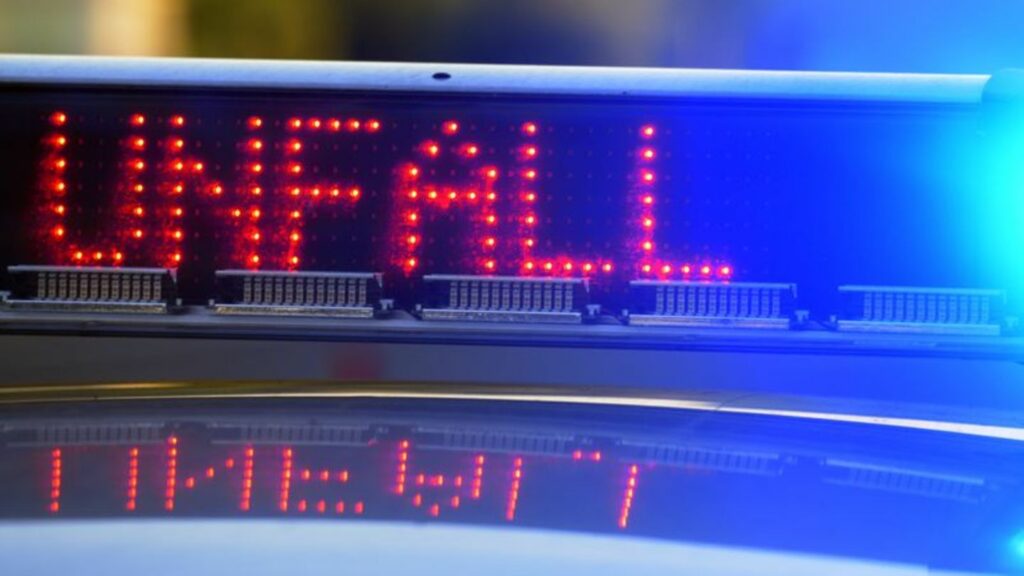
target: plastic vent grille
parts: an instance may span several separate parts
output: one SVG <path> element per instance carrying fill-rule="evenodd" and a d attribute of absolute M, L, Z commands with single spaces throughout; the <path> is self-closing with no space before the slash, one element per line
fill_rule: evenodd
<path fill-rule="evenodd" d="M 418 429 L 417 432 L 428 435 L 428 440 L 419 442 L 422 446 L 450 449 L 526 454 L 567 455 L 571 453 L 572 438 L 565 436 L 534 435 L 446 429 L 440 430 Z"/>
<path fill-rule="evenodd" d="M 826 461 L 826 478 L 830 483 L 883 491 L 910 494 L 939 499 L 974 502 L 981 501 L 986 491 L 986 485 L 983 479 L 939 475 L 879 466 L 834 460 Z"/>
<path fill-rule="evenodd" d="M 25 429 L 12 429 L 14 440 L 11 444 L 29 446 L 51 446 L 55 445 L 70 446 L 110 446 L 126 444 L 156 444 L 164 441 L 167 433 L 165 428 L 161 425 L 122 423 L 124 424 L 102 424 L 92 425 L 80 424 L 58 425 L 47 425 Z"/>
<path fill-rule="evenodd" d="M 230 442 L 241 442 L 251 444 L 271 444 L 284 443 L 300 445 L 365 445 L 370 436 L 369 427 L 322 426 L 296 425 L 251 425 L 239 427 L 230 426 L 228 430 L 224 430 L 224 436 L 231 438 Z"/>
<path fill-rule="evenodd" d="M 221 314 L 278 315 L 303 315 L 366 318 L 372 317 L 376 311 L 383 309 L 381 275 L 372 273 L 280 272 L 258 272 L 234 270 L 216 272 L 218 297 L 213 306 L 215 312 Z"/>
<path fill-rule="evenodd" d="M 1005 295 L 1002 291 L 858 286 L 845 286 L 838 289 L 843 303 L 843 314 L 838 323 L 839 329 L 857 331 L 934 332 L 985 334 L 998 335 L 1002 321 Z"/>
<path fill-rule="evenodd" d="M 14 288 L 6 303 L 15 308 L 112 312 L 165 313 L 175 303 L 176 297 L 175 279 L 170 269 L 131 268 L 105 268 L 42 266 L 12 266 L 7 269 L 13 280 Z"/>
<path fill-rule="evenodd" d="M 634 444 L 628 443 L 623 446 L 630 446 L 640 451 L 639 458 L 673 466 L 694 469 L 767 476 L 781 475 L 783 468 L 783 461 L 777 454 L 710 449 L 701 447 L 669 445 Z"/>
<path fill-rule="evenodd" d="M 775 328 L 788 328 L 794 311 L 796 288 L 791 284 L 698 282 L 680 281 L 654 281 L 638 280 L 630 283 L 631 302 L 633 306 L 629 312 L 630 323 L 637 325 L 673 325 Z"/>
<path fill-rule="evenodd" d="M 580 322 L 588 313 L 589 295 L 587 282 L 583 279 L 515 277 L 492 277 L 431 275 L 424 277 L 427 294 L 427 304 L 421 307 L 422 318 L 430 320 L 452 320 L 526 322 Z"/>

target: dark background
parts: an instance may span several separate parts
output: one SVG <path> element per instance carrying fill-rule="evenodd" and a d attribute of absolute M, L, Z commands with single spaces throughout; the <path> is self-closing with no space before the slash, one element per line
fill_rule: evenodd
<path fill-rule="evenodd" d="M 504 2 L 472 0 L 117 0 L 3 0 L 0 4 L 0 50 L 6 52 L 419 61 L 874 71 L 985 73 L 1024 64 L 1024 3 L 1013 0 L 574 0 L 521 0 Z"/>

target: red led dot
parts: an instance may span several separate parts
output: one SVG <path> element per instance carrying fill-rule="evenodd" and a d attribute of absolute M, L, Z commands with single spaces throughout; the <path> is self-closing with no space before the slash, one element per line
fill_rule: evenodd
<path fill-rule="evenodd" d="M 641 270 L 645 273 L 650 273 L 653 267 L 649 264 L 646 264 L 642 265 Z"/>
<path fill-rule="evenodd" d="M 140 239 L 142 238 L 144 234 L 143 230 L 139 229 L 135 229 L 134 231 L 133 229 L 132 236 L 136 239 Z"/>
<path fill-rule="evenodd" d="M 534 202 L 536 199 L 536 194 L 532 192 L 529 192 L 524 195 L 524 200 L 528 202 Z"/>
<path fill-rule="evenodd" d="M 52 141 L 54 146 L 58 147 L 62 147 L 66 145 L 67 141 L 66 137 L 62 135 L 59 135 L 54 137 Z"/>
<path fill-rule="evenodd" d="M 534 225 L 536 222 L 536 217 L 533 215 L 527 215 L 524 219 L 525 224 L 529 225 L 530 226 Z"/>
<path fill-rule="evenodd" d="M 302 126 L 302 120 L 299 118 L 290 118 L 287 123 L 287 127 L 292 130 L 299 130 Z"/>
<path fill-rule="evenodd" d="M 263 146 L 263 141 L 259 139 L 254 138 L 250 139 L 247 145 L 247 148 L 252 151 L 258 151 L 262 150 Z"/>
<path fill-rule="evenodd" d="M 528 238 L 524 240 L 524 245 L 527 247 L 533 247 L 536 241 L 532 238 Z"/>
<path fill-rule="evenodd" d="M 257 254 L 252 254 L 249 259 L 249 261 L 253 264 L 258 264 L 260 261 L 260 256 Z"/>
<path fill-rule="evenodd" d="M 241 215 L 241 210 L 236 208 L 231 211 L 231 215 L 236 218 L 240 217 Z"/>
<path fill-rule="evenodd" d="M 494 270 L 496 267 L 496 262 L 493 260 L 487 260 L 485 263 L 485 267 L 489 270 Z"/>
<path fill-rule="evenodd" d="M 522 125 L 522 130 L 525 134 L 530 135 L 535 135 L 538 131 L 538 127 L 535 123 L 531 122 L 527 122 Z"/>
<path fill-rule="evenodd" d="M 141 206 L 136 206 L 133 210 L 133 214 L 138 217 L 140 217 L 144 215 L 144 208 Z"/>
<path fill-rule="evenodd" d="M 177 127 L 181 127 L 185 125 L 185 120 L 184 116 L 180 115 L 173 115 L 170 120 L 171 125 Z"/>
<path fill-rule="evenodd" d="M 732 270 L 731 266 L 724 265 L 719 268 L 719 275 L 723 277 L 728 277 L 732 275 Z"/>
<path fill-rule="evenodd" d="M 67 162 L 64 158 L 57 158 L 53 163 L 53 167 L 58 170 L 62 170 L 66 168 Z"/>
<path fill-rule="evenodd" d="M 425 154 L 431 157 L 437 157 L 440 152 L 440 147 L 437 143 L 428 141 L 423 144 L 422 149 Z"/>
<path fill-rule="evenodd" d="M 342 122 L 338 119 L 334 118 L 328 119 L 328 126 L 329 130 L 336 132 L 340 130 L 342 126 Z"/>
<path fill-rule="evenodd" d="M 641 152 L 641 157 L 646 160 L 653 160 L 656 155 L 654 148 L 644 148 Z"/>
<path fill-rule="evenodd" d="M 662 274 L 668 274 L 670 273 L 672 269 L 670 265 L 662 265 L 661 270 Z"/>
<path fill-rule="evenodd" d="M 290 264 L 294 266 L 299 264 L 300 260 L 298 256 L 292 256 L 289 260 Z"/>
<path fill-rule="evenodd" d="M 537 156 L 538 152 L 537 148 L 533 146 L 525 146 L 522 150 L 523 156 L 529 158 L 533 158 Z"/>
<path fill-rule="evenodd" d="M 419 218 L 418 214 L 416 212 L 412 212 L 407 215 L 408 222 L 417 222 Z"/>
<path fill-rule="evenodd" d="M 692 270 L 692 267 L 688 264 L 683 264 L 685 265 L 682 265 L 680 271 L 681 269 L 682 274 L 687 275 L 691 274 Z"/>
<path fill-rule="evenodd" d="M 359 130 L 361 126 L 361 122 L 357 119 L 349 119 L 345 125 L 347 130 L 354 132 Z"/>
<path fill-rule="evenodd" d="M 498 175 L 498 170 L 495 168 L 488 168 L 483 172 L 487 178 L 492 180 L 497 179 Z"/>
<path fill-rule="evenodd" d="M 452 135 L 458 133 L 460 127 L 458 123 L 454 121 L 448 121 L 443 124 L 442 129 L 445 134 Z"/>
<path fill-rule="evenodd" d="M 648 228 L 652 228 L 654 223 L 653 219 L 648 217 L 643 219 L 642 222 L 643 227 Z"/>
<path fill-rule="evenodd" d="M 144 185 L 140 183 L 136 183 L 132 188 L 135 193 L 140 193 L 144 192 L 145 188 L 145 186 Z"/>
<path fill-rule="evenodd" d="M 261 210 L 257 208 L 253 208 L 250 214 L 253 219 L 259 219 L 261 215 Z"/>
<path fill-rule="evenodd" d="M 449 201 L 450 200 L 456 200 L 457 198 L 457 193 L 454 191 L 450 191 L 448 194 Z"/>
<path fill-rule="evenodd" d="M 492 225 L 496 223 L 497 219 L 495 215 L 491 214 L 490 214 L 485 217 L 485 219 L 486 223 Z"/>
<path fill-rule="evenodd" d="M 650 195 L 646 195 L 642 197 L 642 203 L 646 205 L 652 205 L 654 202 L 654 197 Z"/>
<path fill-rule="evenodd" d="M 293 219 L 297 219 L 301 218 L 301 212 L 297 210 L 295 210 L 290 213 L 290 217 Z"/>
<path fill-rule="evenodd" d="M 642 249 L 646 251 L 651 251 L 653 248 L 653 242 L 649 241 L 644 241 L 641 245 Z"/>
<path fill-rule="evenodd" d="M 74 252 L 73 257 L 76 260 L 82 260 L 84 257 L 84 253 L 81 251 L 78 251 Z"/>
<path fill-rule="evenodd" d="M 418 262 L 415 258 L 408 258 L 405 263 L 408 268 L 414 268 L 416 267 Z"/>
<path fill-rule="evenodd" d="M 50 114 L 50 121 L 52 125 L 58 126 L 62 126 L 66 124 L 67 120 L 67 115 L 63 112 L 58 111 Z"/>
<path fill-rule="evenodd" d="M 247 119 L 247 125 L 249 129 L 257 129 L 263 126 L 263 121 L 260 117 L 252 116 Z"/>
<path fill-rule="evenodd" d="M 130 117 L 130 123 L 135 126 L 140 126 L 144 125 L 146 121 L 145 117 L 141 114 L 135 114 Z"/>
<path fill-rule="evenodd" d="M 437 191 L 432 189 L 428 191 L 427 195 L 429 199 L 434 200 L 432 199 L 437 199 L 438 195 Z"/>
<path fill-rule="evenodd" d="M 523 177 L 528 180 L 532 180 L 536 179 L 537 175 L 537 171 L 533 169 L 528 169 L 523 172 Z"/>
<path fill-rule="evenodd" d="M 703 265 L 700 269 L 700 273 L 705 276 L 710 275 L 712 270 L 710 265 Z"/>
<path fill-rule="evenodd" d="M 479 153 L 479 147 L 474 144 L 467 144 L 462 149 L 464 155 L 470 157 L 476 157 Z"/>
<path fill-rule="evenodd" d="M 496 244 L 496 239 L 493 237 L 488 237 L 484 240 L 484 244 L 489 247 L 494 247 Z"/>
<path fill-rule="evenodd" d="M 375 119 L 371 119 L 366 122 L 365 128 L 369 132 L 376 132 L 380 130 L 381 126 L 381 122 Z"/>
<path fill-rule="evenodd" d="M 223 187 L 219 184 L 215 184 L 210 187 L 210 192 L 215 195 L 221 195 L 223 192 Z"/>
<path fill-rule="evenodd" d="M 102 252 L 94 252 L 93 257 L 94 260 L 102 260 L 104 255 Z"/>
<path fill-rule="evenodd" d="M 181 253 L 176 253 L 171 254 L 171 260 L 177 263 L 181 263 L 182 257 Z"/>
<path fill-rule="evenodd" d="M 410 235 L 406 238 L 406 242 L 411 245 L 415 245 L 419 240 L 419 238 L 415 235 Z"/>
<path fill-rule="evenodd" d="M 549 262 L 545 262 L 544 266 L 545 270 L 549 271 L 553 270 L 553 268 L 554 266 L 552 262 L 548 261 Z"/>
<path fill-rule="evenodd" d="M 262 188 L 259 186 L 251 186 L 249 192 L 254 196 L 258 196 L 262 195 Z"/>
<path fill-rule="evenodd" d="M 471 200 L 476 200 L 477 198 L 477 194 L 475 191 L 471 191 L 467 193 L 467 197 Z"/>
<path fill-rule="evenodd" d="M 172 189 L 172 191 L 176 194 L 182 194 L 184 191 L 184 185 L 180 183 L 177 183 Z"/>
<path fill-rule="evenodd" d="M 60 226 L 58 226 L 53 229 L 52 233 L 54 237 L 59 238 L 60 238 L 64 237 L 66 232 L 64 228 Z"/>
<path fill-rule="evenodd" d="M 145 168 L 145 162 L 142 160 L 136 160 L 132 165 L 133 169 L 137 171 L 143 171 Z"/>
<path fill-rule="evenodd" d="M 524 268 L 528 270 L 533 270 L 535 266 L 535 265 L 532 261 L 528 261 L 524 264 Z"/>
<path fill-rule="evenodd" d="M 414 178 L 418 177 L 418 176 L 420 172 L 418 167 L 414 166 L 410 166 L 406 171 L 407 176 Z"/>
<path fill-rule="evenodd" d="M 593 269 L 593 265 L 590 263 L 584 263 L 583 268 L 584 272 L 591 272 Z"/>
<path fill-rule="evenodd" d="M 54 190 L 57 192 L 64 192 L 66 189 L 66 184 L 62 181 L 57 181 L 54 185 Z"/>
<path fill-rule="evenodd" d="M 113 255 L 113 260 L 117 262 L 119 262 L 123 260 L 123 254 L 120 252 L 114 252 Z"/>
<path fill-rule="evenodd" d="M 60 215 L 61 215 L 65 214 L 66 210 L 66 208 L 63 204 L 59 204 L 54 207 L 54 212 Z"/>
<path fill-rule="evenodd" d="M 641 135 L 646 138 L 652 138 L 655 134 L 655 127 L 652 125 L 646 125 L 641 128 Z"/>
<path fill-rule="evenodd" d="M 250 239 L 254 241 L 259 241 L 261 238 L 261 234 L 259 231 L 255 231 L 250 234 Z"/>
<path fill-rule="evenodd" d="M 286 143 L 286 147 L 287 151 L 295 153 L 300 152 L 303 146 L 301 142 L 296 139 L 291 139 Z"/>
<path fill-rule="evenodd" d="M 318 197 L 320 196 L 322 192 L 320 188 L 318 187 L 313 187 L 310 191 L 310 195 L 314 197 Z"/>
<path fill-rule="evenodd" d="M 142 150 L 145 148 L 146 142 L 144 138 L 140 137 L 136 137 L 131 140 L 131 147 L 137 150 Z"/>
<path fill-rule="evenodd" d="M 574 265 L 570 262 L 568 262 L 563 265 L 563 269 L 568 272 L 573 270 Z"/>
<path fill-rule="evenodd" d="M 183 234 L 182 230 L 179 229 L 172 232 L 172 237 L 176 240 L 180 240 L 183 238 Z"/>
<path fill-rule="evenodd" d="M 183 209 L 180 207 L 176 207 L 172 209 L 172 214 L 177 217 L 181 217 L 183 214 Z"/>
<path fill-rule="evenodd" d="M 303 169 L 302 164 L 295 162 L 293 162 L 288 165 L 288 172 L 293 175 L 298 175 L 302 173 Z"/>
<path fill-rule="evenodd" d="M 310 118 L 307 122 L 307 127 L 312 130 L 319 130 L 322 126 L 322 121 L 317 118 Z"/>
<path fill-rule="evenodd" d="M 641 171 L 641 180 L 645 183 L 653 183 L 655 179 L 655 175 L 653 171 L 647 170 Z"/>
<path fill-rule="evenodd" d="M 602 265 L 602 270 L 607 273 L 612 271 L 613 267 L 611 263 L 606 263 Z"/>
<path fill-rule="evenodd" d="M 171 149 L 179 151 L 182 150 L 185 144 L 184 140 L 180 138 L 174 138 L 169 140 L 169 146 Z"/>
<path fill-rule="evenodd" d="M 290 188 L 289 192 L 293 197 L 297 197 L 301 195 L 301 188 L 297 186 L 295 186 Z"/>

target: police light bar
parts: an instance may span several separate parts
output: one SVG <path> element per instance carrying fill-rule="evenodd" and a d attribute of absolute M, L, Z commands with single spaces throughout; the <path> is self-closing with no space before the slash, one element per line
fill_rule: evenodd
<path fill-rule="evenodd" d="M 378 291 L 380 274 L 388 277 L 388 298 L 419 317 L 579 323 L 593 314 L 591 300 L 609 311 L 628 310 L 632 324 L 785 329 L 794 317 L 793 285 L 800 285 L 800 307 L 823 319 L 836 312 L 836 287 L 855 283 L 888 286 L 988 286 L 1024 294 L 1024 257 L 1010 248 L 1020 220 L 1017 199 L 1024 173 L 1005 144 L 1024 137 L 1017 122 L 990 114 L 992 105 L 1023 92 L 996 76 L 545 67 L 431 64 L 0 56 L 0 168 L 6 187 L 0 202 L 0 267 L 26 263 L 74 268 L 175 269 L 176 294 L 187 312 L 233 314 L 281 315 L 373 316 L 386 305 Z M 875 319 L 860 312 L 842 315 L 840 329 L 934 330 L 988 335 L 1001 320 Z M 355 274 L 366 283 L 366 299 L 342 289 L 323 274 Z M 18 279 L 0 276 L 0 289 Z M 793 284 L 760 284 L 780 277 Z M 18 287 L 11 299 L 29 300 Z"/>
<path fill-rule="evenodd" d="M 229 315 L 278 315 L 317 316 L 343 318 L 371 318 L 378 312 L 390 309 L 390 302 L 383 298 L 382 275 L 373 273 L 283 272 L 263 271 L 225 270 L 215 272 L 218 297 L 211 305 L 215 313 Z"/>
<path fill-rule="evenodd" d="M 688 281 L 658 281 L 638 280 L 630 283 L 630 291 L 633 307 L 628 312 L 629 322 L 634 325 L 656 326 L 661 325 L 711 327 L 730 327 L 784 329 L 789 328 L 795 312 L 796 286 L 792 284 L 710 282 Z"/>
<path fill-rule="evenodd" d="M 491 277 L 452 275 L 429 275 L 424 277 L 426 300 L 419 308 L 419 315 L 426 320 L 448 320 L 506 322 L 578 323 L 594 314 L 595 310 L 589 305 L 588 281 L 580 278 L 544 278 L 497 276 Z"/>
<path fill-rule="evenodd" d="M 841 286 L 839 290 L 843 313 L 836 324 L 840 331 L 952 334 L 967 335 L 999 335 L 1004 318 L 1005 292 L 998 290 L 925 288 L 870 286 Z"/>
<path fill-rule="evenodd" d="M 13 281 L 13 289 L 3 302 L 13 309 L 61 311 L 137 313 L 165 313 L 176 304 L 176 285 L 174 273 L 171 269 L 147 268 L 122 268 L 43 266 L 10 266 L 8 272 Z"/>

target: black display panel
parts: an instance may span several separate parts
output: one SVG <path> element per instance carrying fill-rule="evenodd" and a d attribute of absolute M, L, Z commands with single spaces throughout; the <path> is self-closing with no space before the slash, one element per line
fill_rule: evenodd
<path fill-rule="evenodd" d="M 212 294 L 214 269 L 383 271 L 388 292 L 405 304 L 413 302 L 419 276 L 430 273 L 585 276 L 591 278 L 594 300 L 613 310 L 622 305 L 628 280 L 650 278 L 797 282 L 803 303 L 818 311 L 834 310 L 833 289 L 844 283 L 1008 288 L 1005 266 L 976 229 L 988 209 L 976 175 L 983 141 L 976 107 L 970 105 L 679 98 L 578 97 L 301 91 L 97 88 L 11 86 L 0 92 L 0 166 L 4 180 L 0 265 L 38 263 L 175 267 L 185 303 L 205 303 Z"/>

